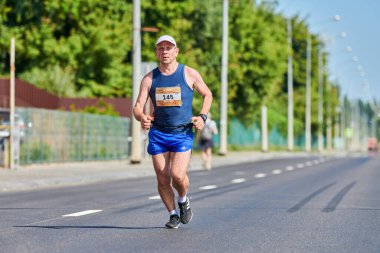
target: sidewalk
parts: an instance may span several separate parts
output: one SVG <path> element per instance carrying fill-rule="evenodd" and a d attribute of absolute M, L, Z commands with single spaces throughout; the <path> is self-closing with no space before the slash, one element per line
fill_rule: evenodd
<path fill-rule="evenodd" d="M 40 164 L 21 166 L 14 170 L 0 168 L 0 192 L 8 192 L 21 191 L 44 188 L 59 187 L 91 183 L 103 181 L 142 177 L 155 175 L 150 156 L 143 159 L 140 164 L 130 164 L 129 160 L 105 161 L 78 162 L 72 163 Z M 256 151 L 241 151 L 237 152 L 230 152 L 225 156 L 213 155 L 213 165 L 214 169 L 222 165 L 229 165 L 275 158 L 288 157 L 305 157 L 311 155 L 303 152 L 296 153 L 280 152 L 276 152 L 264 153 Z M 189 171 L 202 170 L 202 162 L 199 154 L 193 154 L 190 164 Z"/>

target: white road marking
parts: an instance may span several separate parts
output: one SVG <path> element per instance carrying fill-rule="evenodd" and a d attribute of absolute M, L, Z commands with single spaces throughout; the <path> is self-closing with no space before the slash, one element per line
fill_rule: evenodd
<path fill-rule="evenodd" d="M 315 164 L 319 164 L 319 160 L 314 160 L 313 163 Z"/>
<path fill-rule="evenodd" d="M 87 210 L 85 211 L 80 212 L 64 215 L 62 216 L 64 217 L 76 217 L 90 214 L 100 212 L 103 210 Z"/>
<path fill-rule="evenodd" d="M 304 166 L 304 164 L 300 163 L 298 165 L 297 163 L 297 168 L 303 168 Z"/>
<path fill-rule="evenodd" d="M 266 174 L 264 173 L 259 173 L 255 175 L 255 178 L 262 178 L 266 177 Z"/>
<path fill-rule="evenodd" d="M 274 175 L 282 173 L 282 170 L 278 169 L 276 170 L 274 170 L 273 169 L 272 174 L 276 174 Z"/>
<path fill-rule="evenodd" d="M 287 171 L 291 171 L 295 169 L 294 168 L 293 166 L 287 166 L 286 169 Z"/>
<path fill-rule="evenodd" d="M 205 186 L 199 187 L 200 190 L 209 190 L 217 188 L 217 186 L 215 185 L 207 185 Z"/>
<path fill-rule="evenodd" d="M 312 166 L 314 164 L 310 161 L 308 161 L 307 163 L 306 161 L 306 166 Z"/>
<path fill-rule="evenodd" d="M 234 179 L 230 182 L 233 183 L 241 183 L 246 181 L 246 179 L 244 178 L 238 178 Z"/>
<path fill-rule="evenodd" d="M 162 198 L 158 195 L 154 196 L 149 197 L 150 200 L 159 200 Z"/>

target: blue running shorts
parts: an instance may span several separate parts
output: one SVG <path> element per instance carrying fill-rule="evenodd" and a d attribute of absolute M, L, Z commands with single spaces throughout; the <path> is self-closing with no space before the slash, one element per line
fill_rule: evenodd
<path fill-rule="evenodd" d="M 194 136 L 193 132 L 189 133 L 178 133 L 176 134 L 164 133 L 154 128 L 151 128 L 148 134 L 149 139 L 149 143 L 147 149 L 148 154 L 155 155 L 167 152 L 184 152 L 192 149 Z"/>

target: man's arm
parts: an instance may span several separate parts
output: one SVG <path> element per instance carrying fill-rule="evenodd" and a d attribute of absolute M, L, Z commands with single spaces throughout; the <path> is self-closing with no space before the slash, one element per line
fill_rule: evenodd
<path fill-rule="evenodd" d="M 144 77 L 141 82 L 139 94 L 133 109 L 133 112 L 135 119 L 141 122 L 141 127 L 146 130 L 150 128 L 151 122 L 154 118 L 149 115 L 144 114 L 144 108 L 148 98 L 149 92 L 152 82 L 152 71 L 145 76 Z"/>
<path fill-rule="evenodd" d="M 203 101 L 201 111 L 200 109 L 200 114 L 207 114 L 210 110 L 213 98 L 212 93 L 208 87 L 203 80 L 199 72 L 192 68 L 188 67 L 187 66 L 185 70 L 186 75 L 186 79 L 190 85 L 192 83 L 192 87 L 203 97 Z M 193 123 L 197 130 L 202 130 L 202 129 L 204 125 L 203 119 L 199 116 L 194 116 L 192 119 Z"/>

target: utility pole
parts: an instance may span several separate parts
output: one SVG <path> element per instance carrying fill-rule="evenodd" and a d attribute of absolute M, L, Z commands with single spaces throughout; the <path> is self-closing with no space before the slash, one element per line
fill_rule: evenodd
<path fill-rule="evenodd" d="M 331 118 L 332 112 L 331 103 L 328 103 L 327 106 L 327 121 L 326 123 L 327 129 L 326 133 L 327 137 L 327 150 L 330 152 L 332 149 L 332 116 Z M 331 91 L 331 87 L 328 81 L 326 87 L 328 95 Z"/>
<path fill-rule="evenodd" d="M 323 61 L 322 47 L 323 46 L 319 45 L 318 56 L 318 151 L 321 152 L 323 151 L 324 142 L 323 137 L 323 75 L 324 73 L 323 68 L 324 70 Z"/>
<path fill-rule="evenodd" d="M 261 108 L 261 139 L 262 143 L 261 148 L 263 152 L 267 152 L 268 150 L 268 129 L 267 112 L 267 108 L 264 104 Z"/>
<path fill-rule="evenodd" d="M 289 54 L 288 55 L 288 140 L 287 138 L 288 145 L 288 149 L 289 151 L 293 151 L 294 147 L 294 131 L 293 122 L 294 118 L 293 99 L 293 76 L 292 55 L 292 34 L 291 19 L 289 18 L 287 23 L 288 37 Z"/>
<path fill-rule="evenodd" d="M 306 84 L 306 102 L 305 121 L 305 150 L 307 151 L 311 151 L 311 37 L 310 33 L 308 33 L 307 42 L 307 63 Z"/>
<path fill-rule="evenodd" d="M 340 137 L 340 123 L 341 125 L 340 118 L 340 109 L 338 106 L 338 110 L 337 108 L 334 122 L 334 130 L 333 143 L 333 147 L 335 150 L 339 150 L 337 149 L 341 147 L 339 145 Z"/>
<path fill-rule="evenodd" d="M 346 144 L 345 132 L 346 126 L 346 111 L 344 99 L 343 100 L 341 103 L 340 121 L 340 134 L 342 146 L 342 150 L 345 150 Z"/>
<path fill-rule="evenodd" d="M 138 97 L 140 80 L 141 76 L 140 71 L 141 73 L 141 24 L 140 15 L 141 9 L 140 4 L 140 0 L 133 0 L 133 94 L 132 109 Z M 134 118 L 132 113 L 131 121 L 132 125 L 132 138 L 131 153 L 130 162 L 133 164 L 141 162 L 142 153 L 141 144 L 141 127 L 140 123 Z"/>
<path fill-rule="evenodd" d="M 223 0 L 223 25 L 222 48 L 222 59 L 221 82 L 221 102 L 220 125 L 220 144 L 219 155 L 227 155 L 227 125 L 228 121 L 227 116 L 228 94 L 228 78 L 227 80 L 228 72 L 228 0 Z"/>
<path fill-rule="evenodd" d="M 15 135 L 15 122 L 14 118 L 15 110 L 15 39 L 13 38 L 11 39 L 10 56 L 10 108 L 10 127 L 9 131 L 10 149 L 10 157 L 9 166 L 10 170 L 15 168 L 15 162 L 14 164 L 15 156 L 15 138 L 14 133 Z"/>

